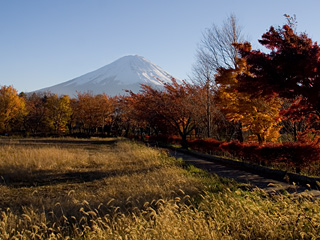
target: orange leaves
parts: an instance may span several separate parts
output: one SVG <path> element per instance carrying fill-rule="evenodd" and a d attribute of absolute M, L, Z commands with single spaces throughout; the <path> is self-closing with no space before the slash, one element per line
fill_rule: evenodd
<path fill-rule="evenodd" d="M 109 97 L 105 94 L 95 95 L 95 96 L 89 93 L 78 93 L 76 102 L 73 103 L 74 107 L 74 111 L 75 117 L 79 122 L 83 124 L 84 128 L 89 129 L 93 128 L 104 127 L 110 119 L 111 116 L 114 112 L 114 98 Z"/>
<path fill-rule="evenodd" d="M 240 92 L 238 90 L 240 83 L 238 78 L 239 74 L 245 73 L 248 75 L 252 74 L 248 71 L 246 61 L 243 59 L 237 59 L 238 64 L 235 69 L 219 69 L 218 73 L 216 77 L 216 82 L 220 85 L 217 94 L 217 99 L 220 104 L 222 111 L 226 114 L 226 118 L 230 121 L 241 122 L 244 131 L 248 131 L 253 135 L 249 137 L 249 141 L 257 141 L 261 143 L 268 141 L 276 141 L 280 135 L 279 132 L 280 128 L 278 125 L 280 118 L 279 113 L 281 105 L 279 98 L 275 97 L 271 98 L 261 97 L 253 97 L 250 93 Z"/>
<path fill-rule="evenodd" d="M 0 89 L 0 132 L 5 132 L 9 131 L 11 127 L 10 123 L 14 118 L 20 114 L 24 115 L 25 113 L 25 103 L 24 99 L 19 97 L 16 90 L 11 86 L 2 86 Z"/>

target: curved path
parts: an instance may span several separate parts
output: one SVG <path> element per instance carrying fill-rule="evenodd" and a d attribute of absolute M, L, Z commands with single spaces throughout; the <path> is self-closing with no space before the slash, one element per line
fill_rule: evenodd
<path fill-rule="evenodd" d="M 262 189 L 271 194 L 286 191 L 290 193 L 302 195 L 306 195 L 318 198 L 320 198 L 320 191 L 315 189 L 311 189 L 306 186 L 300 186 L 292 184 L 286 182 L 273 179 L 273 176 L 267 177 L 251 172 L 244 168 L 240 168 L 226 164 L 216 162 L 213 160 L 208 160 L 207 157 L 198 156 L 193 154 L 187 154 L 187 153 L 174 150 L 170 150 L 171 155 L 177 158 L 182 158 L 184 162 L 194 165 L 194 166 L 205 170 L 211 173 L 214 173 L 221 177 L 232 178 L 238 182 L 253 185 Z"/>

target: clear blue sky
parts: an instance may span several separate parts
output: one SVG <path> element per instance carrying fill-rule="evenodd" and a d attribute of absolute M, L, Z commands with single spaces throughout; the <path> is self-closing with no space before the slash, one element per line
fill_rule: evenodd
<path fill-rule="evenodd" d="M 271 25 L 278 26 L 286 23 L 283 14 L 296 15 L 298 22 L 298 32 L 305 31 L 315 41 L 320 41 L 320 0 L 314 0 L 241 0 L 148 0 L 0 0 L 0 85 L 12 85 L 19 91 L 31 91 L 61 83 L 103 66 L 125 55 L 137 54 L 146 58 L 164 69 L 175 77 L 183 79 L 187 79 L 195 60 L 196 45 L 201 41 L 203 31 L 214 23 L 219 26 L 231 13 L 235 14 L 243 28 L 243 32 L 253 44 L 255 48 L 259 47 L 257 40 Z"/>

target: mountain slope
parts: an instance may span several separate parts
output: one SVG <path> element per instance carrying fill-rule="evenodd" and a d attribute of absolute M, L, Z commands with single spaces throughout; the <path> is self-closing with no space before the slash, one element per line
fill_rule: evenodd
<path fill-rule="evenodd" d="M 75 96 L 77 91 L 80 92 L 91 92 L 94 94 L 98 94 L 105 93 L 110 96 L 121 95 L 125 94 L 126 89 L 134 92 L 138 92 L 140 88 L 140 84 L 147 84 L 153 86 L 157 86 L 161 87 L 163 85 L 161 81 L 166 82 L 171 82 L 171 75 L 156 65 L 142 57 L 135 55 L 136 56 L 129 55 L 121 58 L 103 67 L 66 82 L 46 88 L 38 90 L 42 92 L 47 91 L 58 94 L 67 94 L 71 97 Z"/>

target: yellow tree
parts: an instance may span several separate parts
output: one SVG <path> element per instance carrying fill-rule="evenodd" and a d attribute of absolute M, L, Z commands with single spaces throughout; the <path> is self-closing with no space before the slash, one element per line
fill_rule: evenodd
<path fill-rule="evenodd" d="M 11 124 L 12 120 L 25 112 L 25 103 L 24 98 L 20 98 L 18 95 L 17 91 L 11 86 L 2 86 L 0 89 L 0 133 L 9 132 L 11 128 L 10 124 Z"/>
<path fill-rule="evenodd" d="M 244 72 L 248 75 L 250 75 L 247 69 L 247 62 L 243 59 L 237 59 L 237 66 L 234 68 L 224 69 L 226 68 L 220 68 L 216 77 L 216 81 L 219 87 L 217 94 L 217 98 L 220 103 L 221 109 L 225 113 L 228 120 L 236 122 L 241 122 L 243 127 L 243 131 L 249 131 L 251 134 L 248 139 L 250 141 L 257 141 L 261 144 L 267 141 L 277 141 L 280 135 L 279 133 L 280 127 L 279 125 L 280 119 L 279 113 L 281 105 L 281 101 L 277 96 L 269 97 L 262 97 L 264 96 L 255 97 L 251 94 L 237 91 L 239 84 L 237 77 L 239 74 Z"/>
<path fill-rule="evenodd" d="M 56 134 L 57 133 L 60 134 L 66 132 L 67 128 L 66 126 L 70 119 L 70 117 L 72 113 L 72 109 L 70 105 L 70 99 L 68 95 L 64 95 L 60 97 L 59 97 L 55 94 L 50 96 L 47 99 L 48 107 L 48 111 L 47 122 L 50 128 L 54 130 Z"/>

